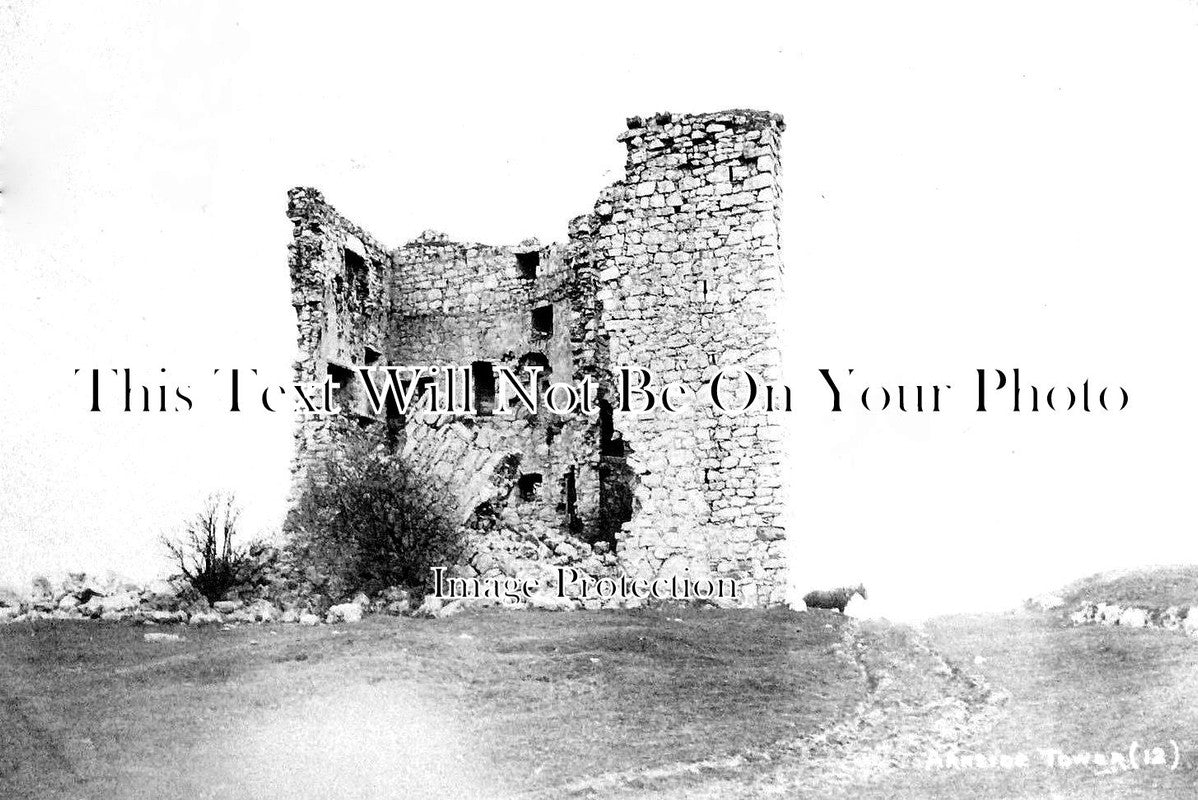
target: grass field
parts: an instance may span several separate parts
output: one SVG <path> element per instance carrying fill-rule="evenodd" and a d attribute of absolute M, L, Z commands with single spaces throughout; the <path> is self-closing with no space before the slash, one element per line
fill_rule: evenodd
<path fill-rule="evenodd" d="M 1064 627 L 1050 615 L 953 617 L 930 622 L 925 635 L 883 623 L 858 623 L 833 613 L 668 610 L 634 612 L 465 614 L 444 620 L 381 618 L 346 627 L 250 626 L 180 630 L 187 642 L 147 644 L 142 627 L 93 623 L 0 626 L 0 798 L 115 798 L 549 797 L 1166 798 L 1195 797 L 1198 733 L 1198 640 L 1162 631 Z M 1037 754 L 1038 748 L 1125 751 L 1132 740 L 1154 743 L 1176 740 L 1184 755 L 1180 770 L 1146 768 L 1102 776 L 1087 768 L 924 769 L 927 754 L 957 744 L 966 752 Z M 1011 695 L 999 709 L 971 673 Z"/>
<path fill-rule="evenodd" d="M 1125 570 L 1097 574 L 1077 581 L 1065 588 L 1061 595 L 1069 608 L 1085 602 L 1103 602 L 1144 607 L 1166 608 L 1170 606 L 1188 607 L 1198 605 L 1198 566 L 1188 565 L 1177 565 Z"/>
<path fill-rule="evenodd" d="M 186 643 L 146 644 L 141 627 L 82 623 L 0 627 L 0 686 L 3 693 L 0 770 L 11 796 L 132 798 L 414 796 L 422 789 L 448 782 L 478 796 L 498 796 L 561 786 L 588 776 L 739 753 L 814 732 L 846 714 L 867 689 L 851 657 L 837 654 L 844 620 L 791 612 L 677 611 L 575 614 L 494 612 L 434 621 L 384 617 L 341 629 L 291 626 L 185 629 Z"/>

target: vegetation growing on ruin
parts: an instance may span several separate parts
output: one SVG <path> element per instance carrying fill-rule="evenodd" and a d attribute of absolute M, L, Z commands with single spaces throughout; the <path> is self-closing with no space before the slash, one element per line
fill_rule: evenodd
<path fill-rule="evenodd" d="M 360 591 L 372 595 L 398 585 L 421 592 L 428 585 L 432 567 L 456 564 L 463 550 L 463 537 L 448 505 L 450 495 L 442 480 L 434 475 L 418 472 L 377 443 L 366 440 L 350 444 L 339 457 L 329 460 L 322 472 L 311 475 L 287 521 L 296 562 L 307 565 L 332 598 Z"/>

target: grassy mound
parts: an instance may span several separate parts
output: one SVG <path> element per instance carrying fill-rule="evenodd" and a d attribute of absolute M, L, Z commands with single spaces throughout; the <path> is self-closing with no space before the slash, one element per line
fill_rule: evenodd
<path fill-rule="evenodd" d="M 1104 602 L 1150 608 L 1185 607 L 1198 605 L 1198 565 L 1167 565 L 1099 573 L 1074 582 L 1061 591 L 1061 595 L 1069 608 L 1085 603 Z"/>

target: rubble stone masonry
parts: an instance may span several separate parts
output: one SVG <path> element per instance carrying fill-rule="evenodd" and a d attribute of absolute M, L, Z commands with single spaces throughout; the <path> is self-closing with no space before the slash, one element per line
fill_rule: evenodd
<path fill-rule="evenodd" d="M 452 242 L 431 230 L 391 251 L 333 209 L 314 188 L 292 189 L 288 213 L 294 226 L 290 268 L 299 334 L 298 381 L 318 381 L 331 374 L 341 384 L 342 414 L 332 417 L 303 416 L 296 430 L 295 487 L 353 431 L 386 428 L 402 458 L 453 486 L 453 506 L 473 545 L 462 576 L 539 578 L 551 583 L 557 565 L 571 566 L 591 576 L 730 578 L 739 581 L 743 605 L 780 604 L 785 598 L 780 427 L 777 417 L 759 409 L 732 416 L 699 402 L 679 413 L 612 414 L 615 371 L 625 364 L 649 368 L 659 383 L 679 381 L 696 388 L 726 367 L 747 367 L 768 381 L 781 378 L 775 312 L 781 296 L 779 116 L 761 111 L 736 110 L 700 115 L 661 114 L 628 120 L 625 178 L 602 191 L 592 213 L 573 219 L 565 244 L 500 246 Z M 593 379 L 602 389 L 599 415 L 514 412 L 511 416 L 371 415 L 353 366 L 467 364 L 475 376 L 489 375 L 494 367 L 542 365 L 549 381 Z"/>

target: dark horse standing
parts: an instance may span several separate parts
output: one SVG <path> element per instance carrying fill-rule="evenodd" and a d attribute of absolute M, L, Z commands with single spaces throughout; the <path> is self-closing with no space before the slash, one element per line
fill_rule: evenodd
<path fill-rule="evenodd" d="M 856 587 L 842 587 L 830 590 L 814 590 L 805 595 L 803 599 L 808 608 L 829 609 L 835 609 L 843 614 L 853 594 L 860 594 L 863 599 L 868 599 L 864 584 L 860 584 Z"/>

